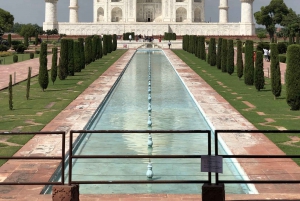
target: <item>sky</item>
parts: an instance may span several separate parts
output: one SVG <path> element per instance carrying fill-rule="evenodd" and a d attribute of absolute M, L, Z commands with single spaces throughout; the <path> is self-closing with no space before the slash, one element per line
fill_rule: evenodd
<path fill-rule="evenodd" d="M 15 20 L 14 22 L 23 23 L 39 24 L 41 27 L 45 19 L 45 0 L 0 0 L 0 8 L 10 12 L 14 16 Z M 93 0 L 78 0 L 79 6 L 79 22 L 93 22 Z M 205 0 L 205 21 L 218 22 L 219 18 L 219 12 L 218 8 L 219 4 L 219 0 Z M 229 8 L 229 22 L 239 22 L 241 18 L 241 5 L 240 0 L 228 0 Z M 70 1 L 68 0 L 58 0 L 57 9 L 58 7 L 58 22 L 68 22 L 69 18 L 69 8 L 68 8 Z M 300 14 L 299 0 L 284 0 L 284 1 L 288 7 L 293 9 L 297 14 Z M 255 0 L 253 6 L 254 12 L 259 11 L 261 6 L 265 6 L 269 4 L 271 0 Z"/>

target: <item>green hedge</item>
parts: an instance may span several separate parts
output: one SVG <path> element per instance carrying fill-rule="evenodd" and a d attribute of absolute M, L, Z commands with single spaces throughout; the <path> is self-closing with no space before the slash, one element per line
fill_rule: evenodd
<path fill-rule="evenodd" d="M 244 77 L 244 81 L 246 85 L 253 85 L 254 83 L 254 69 L 253 52 L 253 41 L 249 40 L 246 41 L 245 50 L 245 62 Z"/>
<path fill-rule="evenodd" d="M 279 61 L 282 63 L 286 63 L 286 55 L 279 55 Z"/>
<path fill-rule="evenodd" d="M 264 79 L 263 62 L 263 53 L 261 51 L 257 51 L 256 54 L 255 69 L 254 84 L 257 90 L 258 91 L 259 91 L 264 88 L 265 81 Z"/>
<path fill-rule="evenodd" d="M 244 69 L 243 64 L 242 49 L 243 49 L 242 45 L 242 41 L 238 40 L 237 43 L 237 75 L 240 80 L 242 78 Z"/>
<path fill-rule="evenodd" d="M 282 89 L 281 82 L 281 75 L 280 70 L 279 57 L 277 44 L 271 44 L 271 80 L 271 84 L 272 92 L 274 96 L 275 99 L 281 95 L 281 87 Z"/>

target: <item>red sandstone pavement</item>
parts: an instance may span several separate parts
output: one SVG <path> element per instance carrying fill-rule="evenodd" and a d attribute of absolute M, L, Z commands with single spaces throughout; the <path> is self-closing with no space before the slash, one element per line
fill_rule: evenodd
<path fill-rule="evenodd" d="M 203 111 L 215 129 L 255 129 L 255 127 L 249 122 L 218 94 L 213 89 L 170 50 L 166 49 L 164 51 Z M 77 98 L 45 127 L 42 131 L 65 131 L 82 129 L 86 124 L 131 57 L 135 50 L 130 49 L 100 77 L 93 83 Z M 291 159 L 239 159 L 241 168 L 250 179 L 263 180 L 273 180 L 296 179 L 300 180 L 300 169 Z M 11 182 L 37 182 L 48 181 L 51 176 L 59 164 L 59 161 L 31 161 L 10 160 L 0 168 L 0 181 Z M 243 134 L 232 133 L 232 134 L 221 135 L 224 142 L 233 154 L 285 154 L 280 150 L 262 134 L 251 134 L 247 133 Z M 260 194 L 250 195 L 233 195 L 226 194 L 226 200 L 270 200 L 289 199 L 300 200 L 300 186 L 297 184 L 292 185 L 266 184 L 261 184 L 254 187 Z M 43 136 L 37 135 L 24 146 L 21 150 L 17 152 L 16 156 L 58 156 L 61 152 L 61 140 L 60 136 L 56 135 Z M 113 200 L 122 201 L 153 200 L 200 200 L 202 196 L 196 195 L 174 195 L 170 194 L 150 195 L 145 194 L 143 195 L 81 195 L 79 200 Z M 0 200 L 51 200 L 51 195 L 40 195 L 43 186 L 0 186 Z M 25 67 L 23 73 L 27 72 Z"/>

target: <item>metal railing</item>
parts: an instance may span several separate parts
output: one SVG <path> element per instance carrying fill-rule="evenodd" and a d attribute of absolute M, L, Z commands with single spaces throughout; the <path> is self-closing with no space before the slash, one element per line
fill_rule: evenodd
<path fill-rule="evenodd" d="M 222 133 L 232 134 L 241 133 L 265 134 L 267 133 L 272 134 L 274 134 L 291 133 L 300 135 L 300 130 L 215 130 L 215 155 L 217 156 L 221 156 L 224 158 L 266 158 L 270 159 L 279 158 L 283 158 L 300 159 L 300 155 L 248 155 L 221 155 L 218 153 L 219 147 L 219 134 Z M 239 183 L 242 184 L 262 184 L 273 183 L 277 184 L 298 183 L 300 184 L 300 180 L 220 180 L 219 177 L 219 173 L 216 173 L 216 184 L 222 183 L 227 184 Z"/>
<path fill-rule="evenodd" d="M 169 183 L 211 183 L 211 173 L 208 173 L 208 180 L 142 180 L 138 181 L 126 180 L 109 181 L 105 180 L 95 181 L 72 181 L 72 159 L 79 159 L 112 158 L 197 158 L 201 159 L 201 155 L 73 155 L 73 134 L 76 133 L 85 134 L 83 133 L 90 134 L 96 134 L 119 133 L 121 134 L 126 133 L 132 133 L 130 134 L 139 133 L 149 133 L 153 134 L 157 133 L 162 134 L 171 134 L 180 133 L 184 134 L 197 133 L 206 133 L 208 138 L 208 146 L 207 155 L 211 155 L 211 130 L 95 130 L 91 131 L 85 130 L 70 130 L 69 159 L 69 166 L 68 185 L 75 184 L 138 184 Z"/>
<path fill-rule="evenodd" d="M 61 161 L 62 169 L 61 178 L 62 176 L 61 182 L 0 182 L 0 185 L 64 185 L 64 174 L 65 148 L 65 140 L 66 136 L 65 132 L 59 131 L 57 132 L 0 132 L 0 136 L 5 135 L 41 135 L 58 134 L 62 135 L 62 152 L 60 157 L 56 156 L 14 156 L 8 157 L 0 156 L 0 160 L 59 160 Z"/>

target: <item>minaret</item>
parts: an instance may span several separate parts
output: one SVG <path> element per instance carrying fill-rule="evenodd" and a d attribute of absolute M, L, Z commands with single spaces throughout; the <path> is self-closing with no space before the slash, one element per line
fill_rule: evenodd
<path fill-rule="evenodd" d="M 253 4 L 254 0 L 241 0 L 241 23 L 249 23 L 253 24 Z"/>
<path fill-rule="evenodd" d="M 77 23 L 78 21 L 78 0 L 70 0 L 70 5 L 69 7 L 70 11 L 69 22 L 72 23 Z"/>
<path fill-rule="evenodd" d="M 57 21 L 57 1 L 59 0 L 45 0 L 45 21 L 43 25 L 43 30 L 54 29 L 55 29 L 58 22 Z"/>
<path fill-rule="evenodd" d="M 219 23 L 228 23 L 228 0 L 220 0 L 219 13 Z"/>
<path fill-rule="evenodd" d="M 57 23 L 57 1 L 59 0 L 45 0 L 45 22 L 48 23 Z"/>

